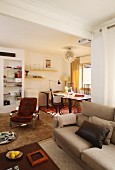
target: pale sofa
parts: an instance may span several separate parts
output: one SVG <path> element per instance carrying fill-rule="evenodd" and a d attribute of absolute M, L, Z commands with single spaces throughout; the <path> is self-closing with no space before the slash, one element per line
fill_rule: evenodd
<path fill-rule="evenodd" d="M 54 120 L 55 127 L 53 133 L 53 138 L 56 143 L 60 147 L 64 150 L 85 169 L 88 170 L 115 170 L 115 129 L 113 126 L 112 138 L 111 136 L 110 144 L 108 145 L 103 144 L 102 149 L 100 149 L 91 145 L 93 144 L 78 135 L 75 134 L 76 130 L 81 126 L 84 120 L 90 121 L 89 120 L 90 116 L 95 116 L 100 118 L 106 120 L 114 122 L 115 120 L 115 109 L 112 107 L 102 105 L 90 102 L 85 102 L 85 101 L 81 103 L 81 114 L 76 114 L 77 119 L 72 121 L 73 118 L 74 120 L 74 115 L 70 122 L 70 125 L 65 126 L 66 122 L 68 123 L 69 121 L 64 121 L 64 117 L 66 117 L 66 115 L 64 116 L 55 117 Z M 76 124 L 74 124 L 75 122 L 76 121 Z M 60 124 L 61 121 L 61 126 Z"/>

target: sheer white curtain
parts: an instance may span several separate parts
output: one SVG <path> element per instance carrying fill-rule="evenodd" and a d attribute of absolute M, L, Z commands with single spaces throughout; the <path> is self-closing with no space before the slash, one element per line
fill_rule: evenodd
<path fill-rule="evenodd" d="M 105 84 L 104 89 L 104 102 L 106 105 L 115 106 L 115 27 L 108 29 L 107 28 L 103 28 L 102 33 L 102 37 L 104 44 L 104 53 L 105 61 L 104 59 L 105 69 L 104 67 L 105 75 L 104 79 Z"/>

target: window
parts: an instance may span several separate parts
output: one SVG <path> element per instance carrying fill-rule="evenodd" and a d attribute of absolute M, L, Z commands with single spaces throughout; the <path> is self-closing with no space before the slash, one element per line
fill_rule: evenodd
<path fill-rule="evenodd" d="M 79 89 L 84 90 L 84 93 L 89 94 L 89 92 L 91 88 L 91 64 L 84 64 L 80 65 L 79 80 Z"/>

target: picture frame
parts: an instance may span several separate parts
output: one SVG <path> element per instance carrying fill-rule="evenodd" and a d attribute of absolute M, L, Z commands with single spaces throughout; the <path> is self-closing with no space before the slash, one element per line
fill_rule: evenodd
<path fill-rule="evenodd" d="M 50 58 L 46 58 L 45 61 L 45 69 L 51 69 L 52 67 L 52 63 Z"/>
<path fill-rule="evenodd" d="M 27 156 L 32 166 L 35 166 L 44 162 L 48 161 L 48 158 L 44 151 L 40 149 L 40 150 L 35 151 L 27 154 Z"/>

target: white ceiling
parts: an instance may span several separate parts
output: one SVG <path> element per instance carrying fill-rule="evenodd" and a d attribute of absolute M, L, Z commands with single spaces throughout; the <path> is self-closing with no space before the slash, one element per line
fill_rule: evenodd
<path fill-rule="evenodd" d="M 72 16 L 76 18 L 81 20 L 87 24 L 91 24 L 94 27 L 103 23 L 115 17 L 115 0 L 33 0 L 31 1 L 37 4 L 38 3 L 44 4 L 44 6 L 53 10 L 54 9 L 64 13 Z"/>
<path fill-rule="evenodd" d="M 79 37 L 65 33 L 37 24 L 12 17 L 5 15 L 0 15 L 0 46 L 3 46 L 17 48 L 21 48 L 39 51 L 44 52 L 50 54 L 59 55 L 63 55 L 65 51 L 63 47 L 69 46 L 73 46 L 77 48 L 73 49 L 76 56 L 81 56 L 90 54 L 90 47 L 82 46 L 77 44 Z M 38 6 L 42 5 L 46 11 L 46 9 L 48 9 L 53 12 L 54 10 L 56 15 L 58 13 L 62 14 L 66 16 L 70 16 L 78 21 L 91 26 L 91 28 L 94 28 L 111 19 L 115 17 L 115 0 L 86 0 L 88 1 L 80 0 L 46 0 L 26 0 L 22 2 L 31 5 L 30 2 L 35 5 Z M 9 3 L 13 3 L 13 0 L 10 0 Z M 4 2 L 9 0 L 1 0 L 4 1 Z M 18 1 L 18 3 L 21 2 L 22 1 Z"/>
<path fill-rule="evenodd" d="M 64 33 L 41 25 L 26 21 L 12 17 L 7 16 L 3 15 L 0 15 L 0 46 L 16 48 L 22 48 L 37 51 L 43 52 L 48 54 L 59 55 L 63 56 L 66 50 L 62 48 L 65 47 L 70 46 L 74 46 L 73 50 L 76 56 L 80 56 L 89 55 L 90 53 L 90 47 L 79 45 L 78 46 L 78 41 L 80 38 L 75 36 Z"/>

